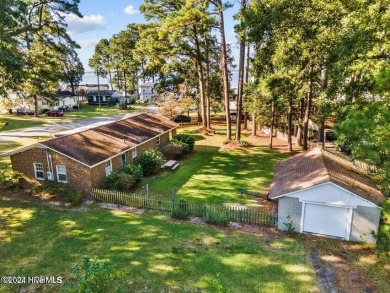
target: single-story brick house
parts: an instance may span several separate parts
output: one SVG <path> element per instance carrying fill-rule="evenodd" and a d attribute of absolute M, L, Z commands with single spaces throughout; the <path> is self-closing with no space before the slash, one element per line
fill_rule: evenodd
<path fill-rule="evenodd" d="M 44 141 L 9 153 L 13 169 L 22 172 L 29 178 L 44 182 L 57 182 L 65 184 L 71 188 L 78 190 L 89 190 L 100 185 L 107 175 L 113 171 L 120 170 L 126 162 L 131 162 L 146 150 L 155 149 L 167 142 L 175 136 L 177 124 L 159 115 L 144 113 L 76 133 Z"/>
<path fill-rule="evenodd" d="M 381 211 L 380 204 L 384 202 L 385 198 L 370 178 L 361 171 L 351 162 L 341 156 L 337 152 L 316 148 L 278 162 L 269 194 L 269 199 L 278 201 L 278 228 L 284 230 L 293 229 L 298 232 L 324 235 L 354 241 L 364 241 L 370 243 L 376 243 L 373 233 L 378 231 Z"/>

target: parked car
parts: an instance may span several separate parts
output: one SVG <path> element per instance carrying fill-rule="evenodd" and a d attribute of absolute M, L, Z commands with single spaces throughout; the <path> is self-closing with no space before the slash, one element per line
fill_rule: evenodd
<path fill-rule="evenodd" d="M 64 112 L 61 110 L 53 110 L 46 112 L 47 117 L 48 116 L 57 117 L 62 117 L 64 116 Z"/>
<path fill-rule="evenodd" d="M 17 114 L 20 115 L 34 115 L 34 110 L 31 109 L 17 108 Z M 10 111 L 11 115 L 12 113 L 12 108 Z"/>

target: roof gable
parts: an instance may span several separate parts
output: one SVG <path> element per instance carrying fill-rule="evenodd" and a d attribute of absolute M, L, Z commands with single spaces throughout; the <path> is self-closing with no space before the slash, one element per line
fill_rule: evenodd
<path fill-rule="evenodd" d="M 322 151 L 319 147 L 286 159 L 279 162 L 276 166 L 273 180 L 269 194 L 270 199 L 280 197 L 292 192 L 315 186 L 327 182 L 331 182 L 359 196 L 376 204 L 383 202 L 385 198 L 383 194 L 378 190 L 376 186 L 368 176 L 363 173 L 351 163 L 333 153 L 326 151 Z"/>

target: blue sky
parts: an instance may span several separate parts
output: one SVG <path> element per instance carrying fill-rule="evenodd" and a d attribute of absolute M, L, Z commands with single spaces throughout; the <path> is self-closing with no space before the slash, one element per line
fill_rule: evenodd
<path fill-rule="evenodd" d="M 72 38 L 82 47 L 78 52 L 79 56 L 84 65 L 86 73 L 82 83 L 95 83 L 96 79 L 88 65 L 88 59 L 92 57 L 95 45 L 103 38 L 109 39 L 112 35 L 117 33 L 126 28 L 129 23 L 144 23 L 146 22 L 143 16 L 139 11 L 139 7 L 143 2 L 143 0 L 81 0 L 79 6 L 80 11 L 84 17 L 80 18 L 74 15 L 69 15 L 65 18 L 68 25 L 68 31 Z M 233 16 L 238 10 L 239 5 L 238 0 L 232 1 L 235 6 L 225 12 L 225 30 L 227 42 L 236 45 L 236 40 L 234 32 L 234 23 Z M 237 49 L 235 49 L 233 54 L 237 55 Z"/>

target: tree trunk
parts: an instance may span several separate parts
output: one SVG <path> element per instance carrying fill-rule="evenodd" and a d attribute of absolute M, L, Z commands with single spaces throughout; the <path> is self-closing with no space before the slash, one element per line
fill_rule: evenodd
<path fill-rule="evenodd" d="M 203 72 L 202 60 L 200 47 L 197 30 L 196 26 L 193 27 L 195 38 L 194 40 L 195 42 L 196 66 L 197 70 L 199 87 L 200 91 L 200 100 L 202 119 L 202 124 L 203 128 L 207 129 L 207 119 L 205 95 L 204 73 Z"/>
<path fill-rule="evenodd" d="M 274 128 L 275 112 L 275 99 L 272 100 L 271 111 L 271 123 L 270 127 L 269 142 L 269 149 L 272 149 L 273 147 L 273 134 Z"/>
<path fill-rule="evenodd" d="M 124 82 L 124 90 L 125 106 L 125 110 L 127 110 L 127 87 L 126 74 L 124 70 L 123 74 Z"/>
<path fill-rule="evenodd" d="M 291 152 L 292 152 L 292 102 L 292 97 L 290 94 L 288 101 L 288 151 Z"/>
<path fill-rule="evenodd" d="M 205 60 L 206 64 L 206 80 L 205 84 L 206 102 L 206 107 L 207 125 L 207 129 L 211 129 L 210 112 L 211 101 L 210 100 L 210 70 L 209 51 L 209 44 L 207 36 L 208 35 L 204 36 L 205 40 L 205 52 L 206 56 Z"/>
<path fill-rule="evenodd" d="M 302 140 L 303 126 L 303 122 L 305 110 L 305 103 L 304 98 L 301 98 L 299 104 L 299 111 L 298 128 L 296 137 L 297 139 L 297 143 L 295 143 L 299 146 L 302 146 Z"/>
<path fill-rule="evenodd" d="M 38 103 L 38 99 L 37 95 L 34 95 L 34 117 L 38 118 L 40 117 L 39 114 Z"/>
<path fill-rule="evenodd" d="M 217 6 L 220 21 L 219 26 L 220 24 L 221 44 L 222 49 L 221 54 L 222 71 L 223 85 L 224 98 L 225 106 L 225 110 L 226 126 L 227 130 L 226 134 L 228 140 L 231 140 L 231 127 L 230 110 L 229 87 L 229 76 L 227 58 L 227 48 L 225 36 L 224 24 L 223 7 L 222 0 L 217 0 L 218 8 Z"/>
<path fill-rule="evenodd" d="M 308 86 L 308 90 L 306 104 L 304 120 L 303 127 L 303 150 L 307 150 L 308 148 L 308 134 L 309 128 L 308 130 L 310 116 L 312 100 L 313 96 L 313 84 L 312 79 L 313 69 L 313 65 L 310 65 L 309 78 Z"/>
<path fill-rule="evenodd" d="M 98 105 L 99 105 L 98 107 L 100 110 L 101 106 L 101 102 L 100 87 L 99 72 L 97 72 L 97 76 L 98 88 Z"/>
<path fill-rule="evenodd" d="M 239 64 L 239 70 L 238 91 L 237 101 L 236 132 L 236 136 L 235 138 L 238 142 L 241 138 L 241 122 L 242 110 L 243 88 L 244 71 L 245 55 L 245 41 L 241 39 L 240 42 Z M 241 11 L 244 11 L 246 8 L 246 0 L 241 0 Z"/>
<path fill-rule="evenodd" d="M 323 149 L 325 149 L 325 123 L 327 115 L 327 111 L 324 109 L 320 115 L 320 123 L 318 137 L 318 141 L 321 142 L 322 148 Z M 321 91 L 323 92 L 326 90 L 327 86 L 327 68 L 326 66 L 322 66 L 321 71 Z"/>
<path fill-rule="evenodd" d="M 249 82 L 249 75 L 250 57 L 250 44 L 248 41 L 247 45 L 246 66 L 245 83 L 248 84 Z M 244 114 L 244 129 L 247 130 L 248 128 L 248 123 L 249 113 L 246 111 Z"/>
<path fill-rule="evenodd" d="M 254 114 L 252 114 L 252 129 L 251 134 L 252 136 L 256 136 L 256 115 Z"/>

